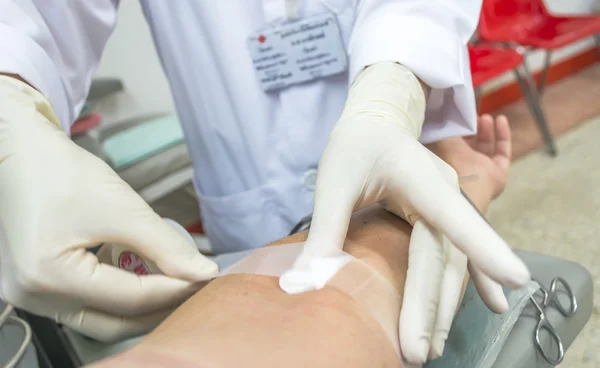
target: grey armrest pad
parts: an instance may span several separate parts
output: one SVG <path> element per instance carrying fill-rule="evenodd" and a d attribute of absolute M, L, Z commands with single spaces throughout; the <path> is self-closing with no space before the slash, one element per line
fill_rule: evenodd
<path fill-rule="evenodd" d="M 565 350 L 569 347 L 590 318 L 593 307 L 593 281 L 591 275 L 583 266 L 569 261 L 531 252 L 519 251 L 516 253 L 525 261 L 534 277 L 545 286 L 549 287 L 551 280 L 555 277 L 560 276 L 568 282 L 577 298 L 578 304 L 578 311 L 573 317 L 567 318 L 563 316 L 556 309 L 550 308 L 546 311 L 547 316 L 562 340 Z M 551 367 L 537 351 L 534 342 L 534 333 L 538 319 L 535 307 L 531 303 L 525 309 L 513 329 L 494 366 L 495 368 L 516 367 L 528 368 Z M 549 349 L 552 345 L 547 335 L 543 335 L 546 344 Z"/>

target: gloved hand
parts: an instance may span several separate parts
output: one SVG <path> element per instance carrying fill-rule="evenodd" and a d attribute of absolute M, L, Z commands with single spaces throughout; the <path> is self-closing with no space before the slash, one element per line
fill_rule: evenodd
<path fill-rule="evenodd" d="M 201 282 L 218 274 L 217 265 L 189 246 L 183 238 L 160 218 L 107 164 L 74 144 L 60 129 L 49 102 L 39 92 L 22 82 L 7 76 L 0 77 L 0 298 L 10 304 L 36 314 L 49 317 L 93 338 L 110 341 L 144 333 L 156 325 L 174 308 L 198 289 Z M 99 262 L 88 248 L 105 242 L 124 245 L 158 265 L 165 275 L 139 276 Z"/>
<path fill-rule="evenodd" d="M 498 283 L 512 287 L 524 285 L 529 279 L 529 272 L 524 264 L 460 194 L 455 171 L 418 142 L 424 118 L 425 98 L 422 86 L 412 72 L 397 63 L 380 63 L 362 70 L 350 90 L 345 108 L 333 132 L 320 162 L 315 194 L 315 205 L 312 223 L 303 254 L 297 260 L 292 271 L 304 271 L 311 260 L 331 254 L 334 250 L 342 248 L 352 212 L 378 202 L 388 210 L 403 218 L 413 225 L 409 254 L 409 265 L 401 314 L 400 339 L 403 354 L 410 363 L 421 363 L 440 354 L 458 304 L 468 258 L 476 273 L 478 289 L 490 307 L 497 311 L 504 310 L 506 302 Z M 310 290 L 312 285 L 297 285 L 298 279 L 291 272 L 280 279 L 280 286 L 285 290 Z M 459 248 L 452 247 L 448 239 Z"/>

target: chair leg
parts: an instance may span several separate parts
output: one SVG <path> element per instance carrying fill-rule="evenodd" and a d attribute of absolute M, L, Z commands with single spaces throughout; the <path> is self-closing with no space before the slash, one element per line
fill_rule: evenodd
<path fill-rule="evenodd" d="M 551 59 L 551 51 L 546 51 L 545 55 L 544 68 L 541 75 L 540 80 L 537 87 L 538 94 L 541 96 L 543 93 L 547 78 L 549 68 Z"/>
<path fill-rule="evenodd" d="M 558 151 L 551 133 L 546 116 L 541 106 L 540 97 L 538 93 L 532 77 L 527 71 L 525 64 L 523 66 L 514 70 L 517 81 L 530 110 L 537 124 L 546 146 L 549 153 L 554 157 L 557 155 Z"/>
<path fill-rule="evenodd" d="M 479 114 L 479 112 L 481 108 L 482 92 L 480 87 L 474 89 L 475 96 L 476 110 Z"/>

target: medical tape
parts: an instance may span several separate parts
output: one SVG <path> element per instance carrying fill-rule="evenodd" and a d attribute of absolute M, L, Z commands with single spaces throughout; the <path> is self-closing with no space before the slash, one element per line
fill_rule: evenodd
<path fill-rule="evenodd" d="M 340 250 L 328 256 L 317 260 L 313 268 L 315 275 L 314 281 L 318 289 L 326 286 L 335 288 L 351 297 L 377 321 L 390 341 L 398 356 L 401 357 L 398 330 L 401 296 L 396 290 L 383 276 L 370 266 L 347 253 Z M 280 277 L 293 266 L 295 261 L 301 253 L 304 243 L 290 244 L 264 247 L 253 251 L 238 262 L 223 270 L 217 277 L 240 274 L 249 274 L 276 277 Z M 403 366 L 407 366 L 406 362 Z"/>

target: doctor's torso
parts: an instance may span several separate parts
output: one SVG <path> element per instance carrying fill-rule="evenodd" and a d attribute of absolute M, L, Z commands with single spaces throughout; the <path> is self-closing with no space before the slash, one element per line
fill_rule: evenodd
<path fill-rule="evenodd" d="M 162 64 L 170 84 L 178 115 L 182 123 L 195 171 L 195 184 L 199 197 L 204 226 L 217 252 L 222 252 L 260 246 L 287 234 L 298 220 L 312 211 L 313 195 L 317 164 L 327 142 L 328 137 L 344 106 L 348 87 L 347 72 L 270 92 L 264 92 L 258 82 L 247 43 L 248 37 L 271 22 L 282 21 L 285 16 L 284 0 L 159 1 L 141 0 L 142 6 L 151 29 Z M 298 15 L 302 17 L 328 12 L 335 14 L 344 44 L 348 42 L 356 10 L 354 0 L 299 0 Z"/>

